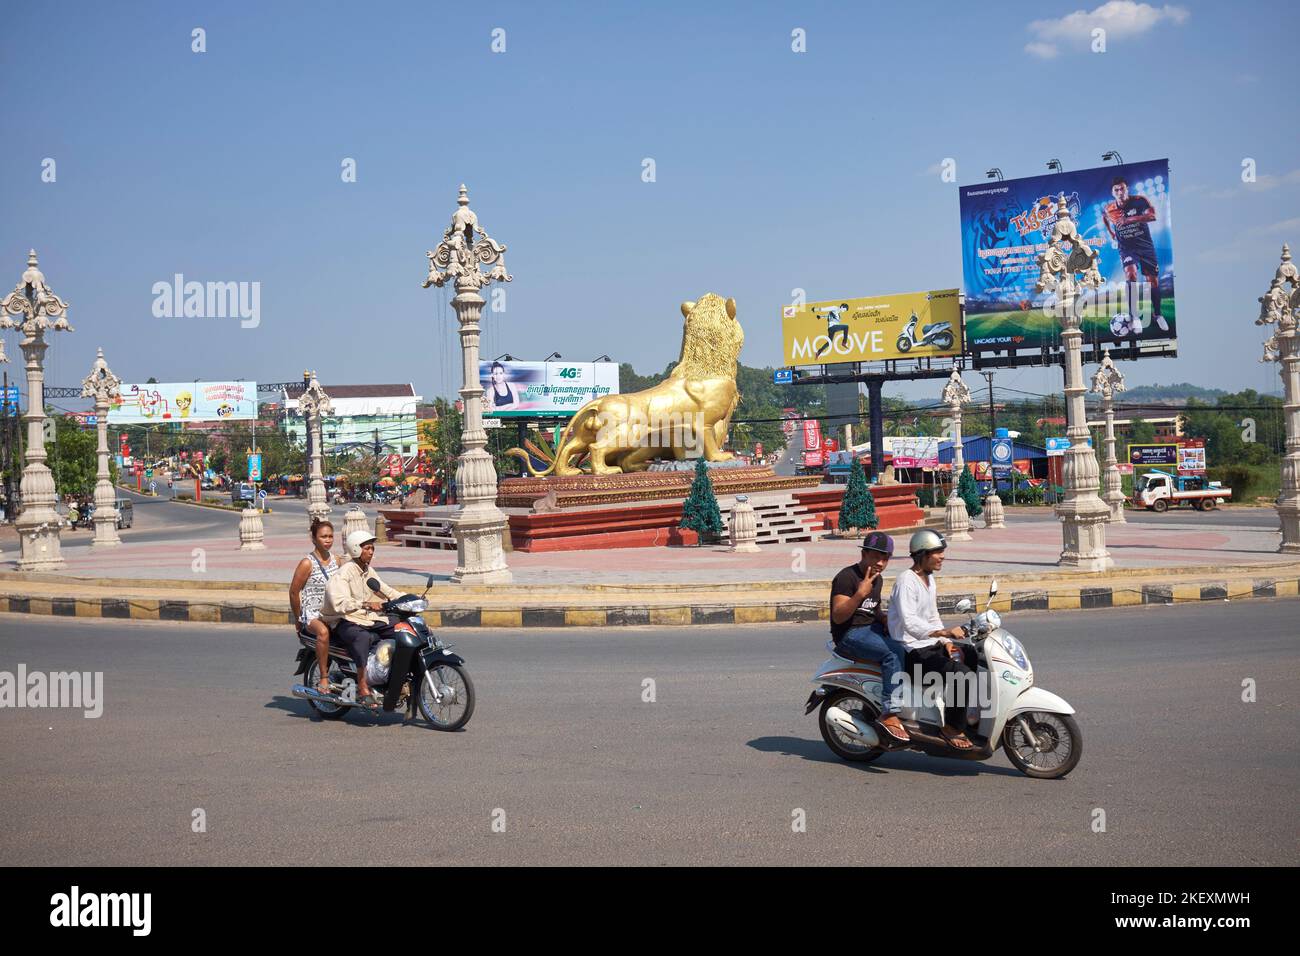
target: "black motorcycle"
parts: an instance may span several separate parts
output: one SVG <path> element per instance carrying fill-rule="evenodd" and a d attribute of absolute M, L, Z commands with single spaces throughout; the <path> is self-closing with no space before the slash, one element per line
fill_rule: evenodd
<path fill-rule="evenodd" d="M 382 679 L 369 679 L 372 691 L 382 695 L 382 710 L 389 713 L 404 707 L 407 719 L 414 719 L 416 708 L 435 729 L 452 732 L 466 726 L 475 709 L 475 688 L 461 658 L 433 634 L 421 615 L 429 607 L 424 595 L 405 594 L 384 603 L 382 610 L 396 630 L 396 637 L 380 641 L 372 648 L 368 663 L 377 669 L 366 673 Z M 340 719 L 358 705 L 356 665 L 343 647 L 331 644 L 328 654 L 330 695 L 318 690 L 319 676 L 315 636 L 299 627 L 297 633 L 301 647 L 297 654 L 295 676 L 301 674 L 305 683 L 292 687 L 293 696 L 305 699 L 323 719 Z M 371 578 L 367 586 L 378 593 L 379 583 Z M 425 595 L 434 581 L 430 575 Z"/>

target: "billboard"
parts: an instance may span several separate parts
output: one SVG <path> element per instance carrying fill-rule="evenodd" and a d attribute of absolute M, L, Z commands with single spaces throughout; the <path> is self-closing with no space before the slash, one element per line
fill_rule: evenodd
<path fill-rule="evenodd" d="M 480 380 L 484 390 L 483 415 L 490 417 L 518 417 L 548 415 L 573 415 L 590 400 L 619 392 L 618 364 L 611 362 L 588 363 L 570 362 L 531 362 L 510 360 L 479 363 Z"/>
<path fill-rule="evenodd" d="M 1178 462 L 1178 455 L 1179 445 L 1175 443 L 1162 443 L 1158 444 L 1127 444 L 1127 455 L 1129 463 L 1138 467 L 1175 466 Z"/>
<path fill-rule="evenodd" d="M 963 352 L 961 319 L 958 296 L 960 290 L 948 289 L 876 297 L 837 299 L 782 307 L 782 329 L 785 365 L 791 367 L 851 362 L 864 362 L 913 357 L 956 356 Z"/>
<path fill-rule="evenodd" d="M 1037 293 L 1038 254 L 1045 250 L 1057 217 L 1058 198 L 1063 194 L 1082 238 L 1099 253 L 1098 268 L 1104 283 L 1098 290 L 1083 289 L 1078 300 L 1085 342 L 1137 345 L 1162 342 L 1166 350 L 1176 349 L 1176 319 L 1170 212 L 1170 179 L 1168 159 L 1163 159 L 960 187 L 959 193 L 967 347 L 974 352 L 996 349 L 1035 349 L 1060 346 L 1060 322 L 1050 311 L 1055 302 L 1054 292 Z"/>
<path fill-rule="evenodd" d="M 1178 451 L 1178 472 L 1185 474 L 1206 474 L 1207 465 L 1206 450 L 1203 439 L 1187 439 L 1180 441 Z"/>
<path fill-rule="evenodd" d="M 933 468 L 939 464 L 939 449 L 940 439 L 936 437 L 914 436 L 894 437 L 891 441 L 893 466 L 904 468 L 927 467 Z"/>
<path fill-rule="evenodd" d="M 257 410 L 257 387 L 255 382 L 239 381 L 235 382 L 204 382 L 125 384 L 120 387 L 120 399 L 110 406 L 108 420 L 110 424 L 154 423 L 160 421 L 222 421 L 255 419 Z"/>

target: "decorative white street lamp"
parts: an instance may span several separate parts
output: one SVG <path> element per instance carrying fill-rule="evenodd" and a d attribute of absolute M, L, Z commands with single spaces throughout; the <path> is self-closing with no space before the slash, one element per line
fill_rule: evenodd
<path fill-rule="evenodd" d="M 43 435 L 44 425 L 43 357 L 48 346 L 44 337 L 47 329 L 72 332 L 66 317 L 67 304 L 46 285 L 35 251 L 30 250 L 28 265 L 15 289 L 0 302 L 0 328 L 18 328 L 23 336 L 20 345 L 25 359 L 28 391 L 28 408 L 25 417 L 28 428 L 25 462 L 20 485 L 22 511 L 16 523 L 21 543 L 21 555 L 16 566 L 23 571 L 49 571 L 65 568 L 61 551 L 54 479 L 48 467 Z M 9 316 L 21 316 L 16 322 Z"/>
<path fill-rule="evenodd" d="M 306 385 L 297 405 L 304 416 L 310 448 L 308 502 L 307 510 L 310 523 L 327 519 L 331 511 L 327 501 L 322 471 L 322 418 L 333 414 L 332 401 L 318 381 L 315 371 L 311 371 L 307 377 Z"/>
<path fill-rule="evenodd" d="M 108 415 L 111 402 L 120 397 L 121 380 L 108 367 L 100 347 L 90 373 L 82 382 L 82 396 L 94 398 L 97 427 L 97 467 L 93 514 L 94 530 L 93 546 L 113 546 L 122 544 L 117 532 L 118 513 L 115 507 L 116 496 L 111 481 L 107 435 Z"/>
<path fill-rule="evenodd" d="M 1300 330 L 1297 323 L 1300 318 L 1300 272 L 1292 260 L 1289 245 L 1284 244 L 1280 263 L 1267 293 L 1259 299 L 1261 310 L 1256 325 L 1277 325 L 1277 330 L 1266 343 L 1262 361 L 1279 361 L 1284 394 L 1283 403 L 1285 418 L 1286 452 L 1281 464 L 1281 488 L 1276 507 L 1280 519 L 1282 538 L 1279 551 L 1285 553 L 1300 553 Z"/>
<path fill-rule="evenodd" d="M 961 378 L 958 370 L 954 369 L 942 392 L 942 401 L 948 405 L 953 424 L 952 486 L 945 508 L 945 534 L 949 540 L 971 540 L 970 529 L 971 522 L 965 501 L 958 492 L 959 478 L 964 469 L 962 426 L 962 406 L 971 401 L 971 393 Z"/>
<path fill-rule="evenodd" d="M 1110 523 L 1127 523 L 1124 512 L 1125 498 L 1121 489 L 1121 478 L 1115 451 L 1114 418 L 1113 402 L 1115 394 L 1126 389 L 1124 378 L 1107 353 L 1092 380 L 1091 391 L 1101 396 L 1105 422 L 1105 455 L 1103 477 L 1104 493 L 1101 497 L 1110 510 Z"/>
<path fill-rule="evenodd" d="M 512 579 L 501 542 L 508 520 L 496 506 L 497 477 L 492 456 L 486 452 L 487 437 L 482 418 L 483 389 L 479 377 L 480 316 L 484 300 L 478 292 L 491 281 L 512 282 L 504 263 L 505 246 L 491 239 L 479 224 L 476 214 L 470 210 L 465 184 L 459 187 L 458 207 L 437 249 L 428 252 L 429 274 L 422 284 L 424 288 L 453 281 L 456 294 L 452 301 L 460 327 L 463 362 L 463 383 L 460 393 L 464 407 L 464 428 L 456 478 L 459 506 L 450 521 L 457 541 L 457 565 L 450 579 L 455 582 L 477 584 L 509 583 Z M 480 263 L 492 267 L 487 273 L 480 270 Z"/>
<path fill-rule="evenodd" d="M 1098 253 L 1082 240 L 1063 194 L 1058 198 L 1057 215 L 1047 249 L 1037 257 L 1040 270 L 1037 292 L 1054 291 L 1056 295 L 1053 310 L 1062 327 L 1062 339 L 1065 349 L 1064 373 L 1068 436 L 1072 443 L 1063 456 L 1064 499 L 1056 506 L 1056 514 L 1062 522 L 1063 548 L 1058 564 L 1084 571 L 1102 571 L 1114 566 L 1105 546 L 1105 527 L 1112 511 L 1098 495 L 1100 471 L 1094 450 L 1090 446 L 1086 419 L 1081 352 L 1081 316 L 1075 308 L 1079 285 L 1095 289 L 1103 283 L 1097 267 Z"/>

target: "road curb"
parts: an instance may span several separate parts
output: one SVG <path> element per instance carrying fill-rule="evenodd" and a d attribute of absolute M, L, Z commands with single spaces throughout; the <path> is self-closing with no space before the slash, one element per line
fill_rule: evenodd
<path fill-rule="evenodd" d="M 424 616 L 430 626 L 444 628 L 547 629 L 581 627 L 664 626 L 807 623 L 828 620 L 827 600 L 797 600 L 601 606 L 538 606 L 525 603 L 508 607 L 465 604 L 427 611 Z M 1091 610 L 1144 605 L 1168 606 L 1209 601 L 1237 601 L 1257 598 L 1300 597 L 1300 578 L 1253 577 L 1237 579 L 1206 579 L 1170 585 L 1139 582 L 1127 587 L 1106 585 L 1002 592 L 992 606 L 1002 612 L 1042 610 Z M 19 591 L 0 595 L 0 612 L 68 617 L 237 624 L 292 625 L 291 613 L 286 605 L 165 598 L 108 597 L 95 595 L 26 594 Z M 938 595 L 939 612 L 952 615 L 963 597 L 983 603 L 983 596 L 965 590 Z"/>

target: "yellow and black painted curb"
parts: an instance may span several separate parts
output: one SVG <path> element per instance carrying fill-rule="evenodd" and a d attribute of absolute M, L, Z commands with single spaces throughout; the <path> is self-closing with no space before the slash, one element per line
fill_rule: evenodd
<path fill-rule="evenodd" d="M 448 606 L 423 614 L 431 628 L 529 628 L 722 625 L 814 622 L 828 619 L 828 602 L 798 599 L 775 602 L 668 604 L 635 606 Z M 1001 612 L 1045 610 L 1091 610 L 1120 607 L 1300 596 L 1300 578 L 1257 577 L 1248 579 L 1199 581 L 1172 585 L 1134 582 L 1127 586 L 1090 586 L 1014 591 L 998 595 L 992 606 Z M 28 595 L 10 592 L 0 596 L 0 611 L 65 617 L 234 624 L 289 625 L 293 622 L 287 605 L 157 598 Z M 956 605 L 966 597 L 984 607 L 985 597 L 976 593 L 940 594 L 939 609 L 942 614 L 956 614 Z"/>

